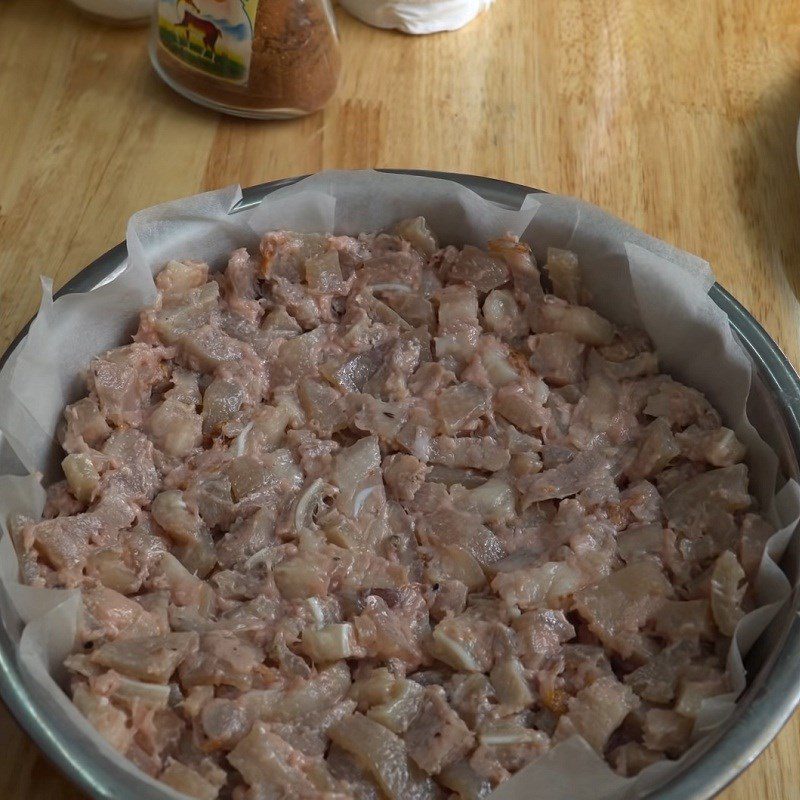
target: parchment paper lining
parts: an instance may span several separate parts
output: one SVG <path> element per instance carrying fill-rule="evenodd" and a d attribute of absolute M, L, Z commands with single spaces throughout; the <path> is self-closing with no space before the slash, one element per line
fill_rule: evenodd
<path fill-rule="evenodd" d="M 746 408 L 754 367 L 731 331 L 726 316 L 706 295 L 714 279 L 707 263 L 637 231 L 589 204 L 567 197 L 530 194 L 517 212 L 499 207 L 458 184 L 433 178 L 366 172 L 325 172 L 270 194 L 258 207 L 230 215 L 242 193 L 236 186 L 147 209 L 130 218 L 127 235 L 129 259 L 113 280 L 88 293 L 68 295 L 53 302 L 51 282 L 44 280 L 41 308 L 25 339 L 0 374 L 0 429 L 27 471 L 56 477 L 59 458 L 53 435 L 63 407 L 83 392 L 81 376 L 93 355 L 123 343 L 134 328 L 139 310 L 155 300 L 153 276 L 169 258 L 202 258 L 218 268 L 236 246 L 257 246 L 259 234 L 280 228 L 353 234 L 387 228 L 402 217 L 425 215 L 443 243 L 479 245 L 508 231 L 522 236 L 542 260 L 549 245 L 575 250 L 596 308 L 616 322 L 644 327 L 656 346 L 665 371 L 704 392 L 748 448 L 752 492 L 779 528 L 768 544 L 756 581 L 759 606 L 739 623 L 727 661 L 734 692 L 706 702 L 695 732 L 699 739 L 726 719 L 747 682 L 742 659 L 790 593 L 789 581 L 777 564 L 800 518 L 800 486 L 789 480 L 776 495 L 777 458 L 747 419 Z M 19 585 L 15 554 L 7 533 L 6 520 L 20 512 L 38 519 L 45 499 L 37 475 L 0 477 L 0 616 L 18 646 L 18 658 L 33 697 L 48 714 L 64 715 L 75 727 L 75 735 L 93 758 L 109 759 L 130 778 L 131 791 L 144 784 L 157 785 L 167 797 L 181 797 L 137 770 L 103 741 L 59 688 L 63 660 L 74 642 L 79 604 L 78 592 L 34 589 Z M 492 800 L 607 800 L 638 797 L 677 772 L 703 746 L 701 740 L 679 761 L 656 764 L 630 780 L 619 777 L 579 738 L 559 745 L 499 788 Z M 9 472 L 9 463 L 0 462 L 0 474 Z"/>

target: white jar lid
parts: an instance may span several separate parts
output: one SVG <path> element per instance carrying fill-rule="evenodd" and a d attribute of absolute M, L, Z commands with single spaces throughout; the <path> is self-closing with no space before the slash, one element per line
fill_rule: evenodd
<path fill-rule="evenodd" d="M 86 11 L 96 15 L 122 21 L 145 19 L 151 14 L 154 4 L 153 0 L 72 0 L 73 4 Z"/>
<path fill-rule="evenodd" d="M 371 25 L 384 28 L 394 28 L 412 34 L 424 34 L 457 29 L 465 25 L 490 6 L 494 0 L 340 0 L 341 5 L 349 12 L 363 21 Z"/>

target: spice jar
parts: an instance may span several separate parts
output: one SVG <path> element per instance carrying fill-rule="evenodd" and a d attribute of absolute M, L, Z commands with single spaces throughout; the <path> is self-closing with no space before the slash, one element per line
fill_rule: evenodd
<path fill-rule="evenodd" d="M 154 69 L 168 85 L 193 101 L 220 111 L 240 116 L 265 119 L 288 118 L 307 114 L 322 108 L 336 90 L 341 64 L 338 36 L 330 0 L 158 0 L 154 11 L 150 51 Z"/>

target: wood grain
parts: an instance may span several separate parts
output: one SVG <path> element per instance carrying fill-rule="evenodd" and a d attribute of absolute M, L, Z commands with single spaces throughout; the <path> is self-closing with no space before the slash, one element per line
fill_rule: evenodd
<path fill-rule="evenodd" d="M 795 153 L 795 136 L 800 104 L 800 18 L 793 0 L 499 0 L 490 12 L 460 32 L 421 38 L 369 29 L 340 13 L 345 71 L 338 96 L 323 113 L 297 121 L 267 124 L 222 117 L 189 104 L 159 83 L 147 64 L 145 31 L 109 29 L 83 18 L 60 0 L 5 0 L 0 6 L 0 285 L 0 347 L 4 347 L 38 306 L 40 273 L 52 276 L 57 287 L 124 236 L 125 221 L 134 210 L 165 200 L 236 182 L 245 185 L 331 167 L 411 167 L 468 172 L 503 178 L 589 199 L 649 232 L 710 260 L 720 281 L 760 320 L 796 365 L 800 360 L 800 190 Z M 0 797 L 34 800 L 80 798 L 0 710 Z M 722 797 L 726 800 L 782 800 L 800 798 L 800 718 L 796 717 L 765 754 Z"/>

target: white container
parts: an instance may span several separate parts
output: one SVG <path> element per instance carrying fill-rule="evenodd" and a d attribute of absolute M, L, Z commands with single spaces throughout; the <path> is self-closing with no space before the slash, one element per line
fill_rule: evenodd
<path fill-rule="evenodd" d="M 492 4 L 493 0 L 340 0 L 341 5 L 350 13 L 368 24 L 383 28 L 394 28 L 410 34 L 425 34 L 458 29 L 467 24 Z"/>
<path fill-rule="evenodd" d="M 154 0 L 70 0 L 73 4 L 83 11 L 97 18 L 110 21 L 119 24 L 144 24 L 148 22 L 154 5 Z"/>

